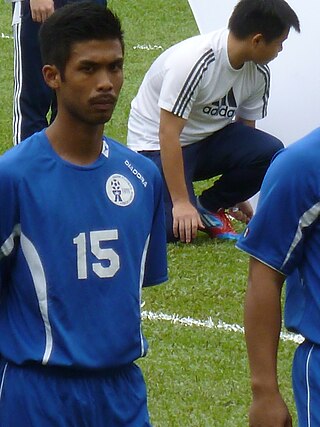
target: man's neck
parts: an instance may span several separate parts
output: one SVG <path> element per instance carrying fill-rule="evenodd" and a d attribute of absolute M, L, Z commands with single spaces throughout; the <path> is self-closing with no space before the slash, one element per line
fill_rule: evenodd
<path fill-rule="evenodd" d="M 55 152 L 63 159 L 71 163 L 78 165 L 87 165 L 93 163 L 101 154 L 103 143 L 103 131 L 104 125 L 91 126 L 84 124 L 74 128 L 70 127 L 62 126 L 57 115 L 57 117 L 54 122 L 47 128 L 46 133 L 50 143 Z"/>
<path fill-rule="evenodd" d="M 227 44 L 227 49 L 230 65 L 235 69 L 240 69 L 243 67 L 244 63 L 250 60 L 248 52 L 248 40 L 240 40 L 235 37 L 231 32 L 229 32 Z"/>

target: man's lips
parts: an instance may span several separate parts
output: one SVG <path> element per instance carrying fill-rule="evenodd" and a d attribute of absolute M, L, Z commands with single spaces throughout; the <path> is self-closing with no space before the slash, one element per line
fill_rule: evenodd
<path fill-rule="evenodd" d="M 109 96 L 101 96 L 93 98 L 90 100 L 90 104 L 95 111 L 104 112 L 108 112 L 113 110 L 115 106 L 116 102 L 116 98 L 112 96 L 108 95 Z"/>
<path fill-rule="evenodd" d="M 114 106 L 116 102 L 116 98 L 112 96 L 102 96 L 93 98 L 90 100 L 90 104 L 96 107 L 101 108 L 105 107 L 106 108 L 110 108 L 110 106 Z"/>

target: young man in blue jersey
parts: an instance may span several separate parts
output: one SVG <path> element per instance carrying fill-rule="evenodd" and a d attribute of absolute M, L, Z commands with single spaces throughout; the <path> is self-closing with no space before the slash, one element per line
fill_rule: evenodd
<path fill-rule="evenodd" d="M 292 426 L 291 416 L 279 390 L 277 374 L 277 352 L 281 327 L 281 294 L 284 281 L 286 281 L 285 324 L 288 329 L 303 336 L 305 340 L 296 350 L 293 365 L 293 386 L 300 427 L 320 426 L 320 330 L 319 326 L 320 314 L 319 296 L 320 292 L 320 271 L 319 266 L 320 242 L 320 127 L 278 154 L 272 163 L 263 182 L 256 214 L 239 240 L 237 246 L 251 255 L 245 307 L 245 330 L 251 374 L 253 400 L 250 412 L 250 427 L 287 427 Z"/>
<path fill-rule="evenodd" d="M 161 283 L 167 279 L 165 228 L 161 176 L 153 163 L 103 134 L 104 124 L 110 120 L 123 82 L 123 36 L 120 23 L 110 10 L 91 2 L 63 6 L 46 20 L 40 31 L 44 79 L 57 96 L 58 112 L 55 120 L 47 129 L 35 134 L 7 152 L 0 158 L 0 203 L 2 207 L 0 222 L 0 331 L 0 351 L 4 363 L 0 383 L 0 427 L 135 427 L 150 426 L 147 404 L 145 381 L 134 360 L 146 355 L 148 346 L 141 330 L 141 287 Z"/>
<path fill-rule="evenodd" d="M 251 206 L 247 200 L 259 190 L 263 177 L 272 157 L 283 145 L 278 139 L 255 128 L 255 121 L 266 117 L 270 85 L 270 70 L 266 64 L 275 58 L 281 50 L 291 27 L 300 30 L 299 21 L 295 13 L 284 0 L 240 0 L 229 19 L 229 27 L 187 39 L 169 48 L 156 59 L 145 76 L 137 95 L 132 102 L 128 125 L 128 146 L 153 160 L 161 170 L 165 184 L 165 204 L 168 241 L 189 242 L 196 237 L 197 229 L 204 229 L 211 237 L 236 240 L 238 236 L 228 219 L 229 207 L 237 219 L 247 222 L 253 214 Z M 214 183 L 196 198 L 193 182 L 219 177 Z"/>
<path fill-rule="evenodd" d="M 68 0 L 12 0 L 13 6 L 13 18 L 12 22 L 13 26 L 14 44 L 14 79 L 13 114 L 13 143 L 16 144 L 23 140 L 34 133 L 48 126 L 48 120 L 47 116 L 50 112 L 50 122 L 52 122 L 56 114 L 56 100 L 53 91 L 48 87 L 43 78 L 42 71 L 42 65 L 40 49 L 38 37 L 41 24 L 57 9 L 68 3 Z M 106 0 L 91 0 L 106 7 L 107 3 Z M 80 0 L 73 0 L 72 1 L 77 2 Z"/>

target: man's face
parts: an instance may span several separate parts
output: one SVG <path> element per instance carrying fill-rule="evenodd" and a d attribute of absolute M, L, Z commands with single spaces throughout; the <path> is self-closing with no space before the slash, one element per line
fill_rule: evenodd
<path fill-rule="evenodd" d="M 261 65 L 267 64 L 277 57 L 279 53 L 283 50 L 283 45 L 284 41 L 288 38 L 288 30 L 279 37 L 268 43 L 262 38 L 257 44 L 255 49 L 253 61 L 258 64 Z"/>
<path fill-rule="evenodd" d="M 60 83 L 57 89 L 58 105 L 60 113 L 68 115 L 75 119 L 88 124 L 94 125 L 103 124 L 110 120 L 118 98 L 123 82 L 123 53 L 120 41 L 116 39 L 111 40 L 94 40 L 76 43 L 71 47 L 71 54 L 65 68 L 63 80 L 59 74 Z"/>

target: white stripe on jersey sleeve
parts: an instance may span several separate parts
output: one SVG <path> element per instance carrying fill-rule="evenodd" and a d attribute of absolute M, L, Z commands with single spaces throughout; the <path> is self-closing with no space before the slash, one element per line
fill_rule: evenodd
<path fill-rule="evenodd" d="M 142 255 L 140 269 L 140 277 L 139 290 L 139 294 L 140 310 L 141 308 L 141 300 L 142 288 L 144 279 L 145 269 L 146 258 L 150 240 L 150 234 L 149 234 L 146 240 L 144 248 Z M 140 332 L 141 352 L 141 356 L 142 358 L 145 354 L 144 342 L 143 338 L 142 329 L 142 322 L 140 322 Z"/>
<path fill-rule="evenodd" d="M 21 228 L 20 224 L 16 224 L 18 225 L 15 225 L 12 232 L 0 248 L 0 259 L 6 256 L 10 255 L 14 247 L 14 241 L 15 237 L 20 236 L 21 232 Z"/>
<path fill-rule="evenodd" d="M 320 213 L 320 202 L 319 202 L 314 205 L 302 215 L 299 221 L 297 229 L 295 235 L 288 252 L 286 257 L 281 267 L 281 271 L 282 270 L 289 259 L 294 250 L 302 239 L 302 235 L 303 229 L 309 226 L 319 217 Z"/>

